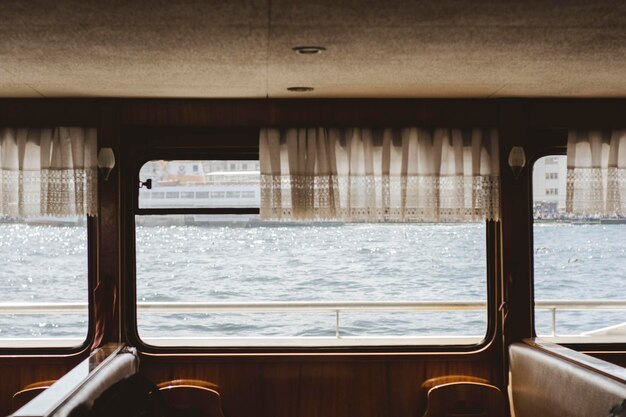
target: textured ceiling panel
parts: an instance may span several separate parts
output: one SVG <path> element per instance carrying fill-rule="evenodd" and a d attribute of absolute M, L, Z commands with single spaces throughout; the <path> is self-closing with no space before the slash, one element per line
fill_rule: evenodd
<path fill-rule="evenodd" d="M 17 80 L 33 85 L 56 85 L 55 90 L 61 92 L 63 84 L 67 84 L 68 95 L 80 91 L 79 84 L 85 90 L 81 95 L 97 96 L 99 91 L 120 91 L 122 96 L 156 96 L 167 91 L 167 96 L 177 96 L 177 88 L 181 88 L 181 96 L 189 96 L 194 87 L 199 91 L 198 96 L 220 97 L 224 91 L 234 91 L 226 97 L 238 96 L 243 92 L 241 87 L 248 87 L 247 95 L 264 96 L 266 80 L 265 67 L 267 52 L 267 29 L 253 26 L 238 27 L 234 26 L 187 26 L 168 28 L 168 36 L 160 36 L 160 31 L 150 27 L 79 27 L 61 31 L 51 30 L 46 26 L 36 26 L 28 31 L 28 36 L 18 34 L 5 27 L 0 27 L 0 55 L 2 59 L 0 66 Z M 221 87 L 212 95 L 210 86 L 239 85 L 234 89 Z M 165 84 L 169 87 L 154 90 L 152 86 Z M 224 59 L 225 52 L 229 50 L 228 59 Z"/>
<path fill-rule="evenodd" d="M 254 98 L 263 97 L 265 93 L 264 86 L 254 90 L 248 85 L 224 84 L 216 85 L 206 84 L 198 85 L 167 83 L 152 84 L 148 83 L 136 83 L 131 85 L 118 83 L 112 83 L 105 80 L 94 85 L 93 83 L 77 82 L 58 84 L 35 84 L 31 87 L 44 97 L 122 97 L 141 98 L 148 97 L 152 98 L 169 97 L 195 98 L 200 97 L 233 98 Z"/>
<path fill-rule="evenodd" d="M 23 97 L 27 98 L 32 97 L 43 97 L 38 92 L 29 86 L 22 83 L 19 84 L 6 81 L 0 77 L 0 91 L 2 92 L 2 96 L 9 97 Z"/>
<path fill-rule="evenodd" d="M 602 27 L 609 25 L 625 25 L 624 17 L 626 6 L 622 0 L 438 0 L 397 0 L 375 1 L 351 0 L 314 0 L 310 1 L 294 0 L 272 0 L 271 20 L 273 24 L 284 25 L 359 26 L 416 26 L 423 25 L 436 27 L 447 26 L 483 27 L 487 26 L 528 27 L 569 27 L 573 26 Z"/>
<path fill-rule="evenodd" d="M 527 83 L 522 85 L 508 84 L 491 97 L 518 97 L 522 96 L 539 97 L 569 97 L 592 98 L 596 97 L 615 98 L 624 98 L 626 95 L 622 81 L 619 85 L 608 83 L 595 84 L 591 83 L 582 85 L 560 84 L 552 86 L 548 91 L 545 84 L 534 85 Z"/>
<path fill-rule="evenodd" d="M 440 97 L 469 98 L 494 96 L 503 86 L 499 85 L 481 84 L 472 85 L 466 84 L 443 84 L 430 82 L 418 84 L 389 84 L 329 84 L 316 88 L 313 92 L 299 94 L 290 92 L 283 89 L 277 89 L 271 97 L 278 98 L 343 98 L 347 97 L 354 98 L 408 98 L 423 97 L 436 98 Z M 492 92 L 487 94 L 484 92 Z"/>
<path fill-rule="evenodd" d="M 355 86 L 368 91 L 368 85 L 389 85 L 385 96 L 454 96 L 454 85 L 458 87 L 458 96 L 467 96 L 469 91 L 481 97 L 490 96 L 511 83 L 521 86 L 527 84 L 534 86 L 532 95 L 537 95 L 537 86 L 544 86 L 541 95 L 561 95 L 565 91 L 575 95 L 575 87 L 593 82 L 595 88 L 604 81 L 626 93 L 626 41 L 625 32 L 619 30 L 589 28 L 563 29 L 488 27 L 483 29 L 462 27 L 433 29 L 426 27 L 404 28 L 387 28 L 383 37 L 378 28 L 364 28 L 328 27 L 321 35 L 315 28 L 276 27 L 272 34 L 268 76 L 270 95 L 277 95 L 289 85 L 313 85 L 318 92 L 328 92 L 343 85 L 342 91 L 353 91 Z M 290 40 L 300 37 L 302 43 L 323 44 L 328 50 L 321 55 L 305 56 L 286 54 L 294 44 Z M 351 53 L 342 53 L 348 47 Z M 447 88 L 432 88 L 443 85 Z"/>
<path fill-rule="evenodd" d="M 7 24 L 0 25 L 0 96 L 184 97 L 381 97 L 626 96 L 626 1 L 536 0 L 522 2 L 510 0 L 391 0 L 386 2 L 358 0 L 191 0 L 187 1 L 147 0 L 101 2 L 93 0 L 19 1 L 0 1 L 0 15 Z M 324 53 L 312 56 L 296 55 L 293 46 L 318 45 L 328 48 Z M 316 89 L 310 93 L 290 93 L 286 89 L 291 86 L 310 86 Z"/>
<path fill-rule="evenodd" d="M 10 26 L 64 26 L 69 28 L 84 26 L 103 26 L 107 27 L 122 26 L 173 26 L 202 25 L 208 27 L 218 25 L 257 25 L 261 22 L 267 25 L 268 9 L 268 0 L 235 0 L 231 1 L 215 0 L 134 0 L 130 1 L 118 0 L 2 0 L 0 4 L 0 14 L 5 22 L 12 22 Z"/>

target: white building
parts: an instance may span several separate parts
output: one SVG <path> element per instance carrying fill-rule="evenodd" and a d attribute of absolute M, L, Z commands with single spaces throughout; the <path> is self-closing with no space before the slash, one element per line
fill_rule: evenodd
<path fill-rule="evenodd" d="M 533 179 L 532 188 L 535 213 L 535 217 L 552 217 L 563 213 L 565 209 L 566 197 L 567 156 L 563 155 L 552 155 L 538 159 L 533 166 Z"/>

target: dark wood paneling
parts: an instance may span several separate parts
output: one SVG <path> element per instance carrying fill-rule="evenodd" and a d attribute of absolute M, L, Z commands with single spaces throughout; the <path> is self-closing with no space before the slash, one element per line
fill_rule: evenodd
<path fill-rule="evenodd" d="M 105 333 L 102 343 L 116 342 L 121 341 L 120 316 L 119 309 L 123 284 L 120 253 L 121 248 L 120 235 L 120 185 L 122 178 L 120 171 L 122 156 L 120 142 L 120 130 L 118 118 L 118 107 L 114 101 L 107 101 L 99 108 L 98 133 L 98 147 L 112 147 L 116 160 L 116 165 L 110 174 L 108 180 L 104 181 L 103 176 L 99 172 L 99 203 L 97 239 L 98 245 L 98 257 L 96 279 L 98 283 L 105 280 L 114 285 L 117 291 L 115 311 L 113 321 L 103 326 Z"/>
<path fill-rule="evenodd" d="M 233 127 L 288 126 L 315 126 L 320 125 L 333 126 L 405 126 L 409 125 L 470 127 L 495 126 L 498 122 L 498 115 L 502 106 L 512 102 L 522 103 L 528 115 L 527 124 L 528 129 L 610 128 L 623 128 L 626 124 L 626 98 L 616 99 L 371 99 L 292 99 L 286 100 L 252 99 L 20 99 L 0 98 L 0 125 L 16 126 L 80 125 L 89 126 L 99 125 L 102 109 L 114 110 L 120 114 L 119 124 L 130 125 L 164 127 L 169 126 L 206 127 L 212 126 Z"/>
<path fill-rule="evenodd" d="M 357 126 L 380 127 L 411 126 L 438 127 L 491 127 L 497 125 L 497 102 L 485 100 L 407 100 L 278 100 L 270 102 L 271 114 L 270 126 L 282 126 L 286 125 L 305 126 Z"/>
<path fill-rule="evenodd" d="M 529 101 L 529 123 L 531 128 L 546 129 L 561 129 L 626 128 L 626 99 L 604 99 L 570 100 L 562 99 L 542 100 L 538 99 Z"/>
<path fill-rule="evenodd" d="M 532 293 L 532 263 L 531 236 L 532 200 L 530 192 L 530 184 L 532 173 L 528 163 L 516 180 L 508 164 L 508 154 L 513 146 L 523 146 L 529 154 L 530 133 L 528 127 L 527 107 L 523 101 L 502 102 L 500 110 L 500 151 L 502 228 L 502 273 L 505 305 L 503 310 L 506 316 L 504 324 L 505 345 L 533 335 L 533 310 L 530 302 Z"/>
<path fill-rule="evenodd" d="M 125 125 L 154 126 L 181 126 L 190 127 L 207 126 L 238 127 L 263 126 L 269 118 L 268 100 L 177 100 L 126 100 L 121 103 L 120 110 L 121 123 Z"/>
<path fill-rule="evenodd" d="M 97 126 L 100 119 L 100 110 L 104 103 L 110 102 L 112 100 L 84 99 L 0 99 L 0 126 L 23 126 L 28 127 L 51 126 Z"/>
<path fill-rule="evenodd" d="M 163 157 L 172 159 L 178 157 L 177 153 L 183 152 L 187 155 L 191 152 L 201 152 L 209 148 L 213 151 L 227 151 L 249 152 L 253 154 L 254 159 L 258 159 L 259 127 L 250 128 L 232 127 L 145 127 L 132 127 L 124 126 L 122 131 L 123 136 L 125 157 L 143 157 L 147 154 L 154 154 L 155 150 Z"/>
<path fill-rule="evenodd" d="M 325 100 L 245 100 L 128 100 L 121 103 L 120 112 L 122 124 L 145 126 L 228 127 L 315 126 L 427 126 L 484 127 L 497 125 L 497 102 L 488 100 L 349 100 L 345 99 Z"/>
<path fill-rule="evenodd" d="M 46 357 L 40 358 L 30 357 L 0 357 L 0 416 L 11 414 L 11 401 L 13 394 L 29 384 L 36 382 L 48 380 L 57 379 L 67 372 L 81 360 L 84 356 L 81 355 L 67 358 L 59 357 Z"/>
<path fill-rule="evenodd" d="M 178 378 L 203 379 L 217 384 L 222 397 L 224 413 L 230 417 L 243 417 L 255 415 L 261 417 L 315 417 L 319 416 L 336 417 L 417 417 L 424 413 L 426 394 L 420 386 L 426 379 L 442 375 L 461 374 L 481 377 L 491 381 L 497 381 L 496 370 L 492 363 L 484 359 L 450 358 L 439 356 L 436 360 L 425 356 L 420 357 L 387 359 L 383 357 L 371 358 L 343 359 L 339 357 L 309 360 L 305 357 L 291 358 L 270 358 L 238 357 L 224 358 L 200 356 L 175 358 L 146 356 L 142 358 L 141 368 L 155 383 Z"/>

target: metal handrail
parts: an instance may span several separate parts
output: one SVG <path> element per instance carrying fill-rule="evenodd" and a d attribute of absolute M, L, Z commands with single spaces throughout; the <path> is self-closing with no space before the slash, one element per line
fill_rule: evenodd
<path fill-rule="evenodd" d="M 86 313 L 88 305 L 86 302 L 45 303 L 34 303 L 12 302 L 0 303 L 0 314 L 75 314 Z"/>
<path fill-rule="evenodd" d="M 287 311 L 334 312 L 336 316 L 336 335 L 339 336 L 339 313 L 345 311 L 443 311 L 482 310 L 486 309 L 486 302 L 482 301 L 381 301 L 373 302 L 359 301 L 337 302 L 306 302 L 300 301 L 278 302 L 137 302 L 137 311 L 152 313 L 199 313 L 222 312 L 283 312 Z M 534 306 L 538 309 L 550 311 L 552 320 L 552 335 L 556 336 L 556 310 L 626 310 L 626 300 L 536 300 Z M 0 303 L 0 314 L 83 314 L 87 312 L 87 303 Z"/>
<path fill-rule="evenodd" d="M 368 302 L 358 301 L 336 302 L 314 302 L 290 301 L 288 302 L 138 302 L 138 310 L 157 313 L 181 312 L 198 313 L 223 311 L 240 312 L 260 311 L 265 312 L 306 311 L 385 311 L 444 311 L 467 310 L 479 310 L 486 307 L 486 303 L 481 301 L 396 301 Z"/>
<path fill-rule="evenodd" d="M 327 302 L 294 301 L 282 302 L 187 302 L 137 302 L 137 310 L 153 313 L 185 313 L 230 311 L 234 312 L 265 311 L 271 312 L 280 311 L 347 311 L 439 311 L 478 310 L 486 309 L 486 301 L 447 301 L 377 301 L 371 302 L 363 301 Z M 87 303 L 83 302 L 49 303 L 39 303 L 5 302 L 0 304 L 0 314 L 72 314 L 85 312 L 87 308 Z M 607 300 L 535 300 L 535 307 L 544 310 L 561 310 L 626 309 L 626 300 Z"/>
<path fill-rule="evenodd" d="M 619 310 L 626 309 L 626 300 L 537 300 L 535 303 L 535 307 L 543 310 L 549 310 L 551 315 L 551 336 L 555 338 L 556 334 L 557 325 L 556 314 L 557 310 L 565 311 L 582 310 L 610 310 L 614 309 Z"/>

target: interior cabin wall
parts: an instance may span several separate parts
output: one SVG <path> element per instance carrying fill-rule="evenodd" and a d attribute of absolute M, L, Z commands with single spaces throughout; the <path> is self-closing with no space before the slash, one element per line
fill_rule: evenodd
<path fill-rule="evenodd" d="M 208 380 L 218 385 L 225 416 L 298 417 L 326 416 L 331 417 L 363 416 L 370 417 L 393 417 L 397 416 L 418 417 L 424 413 L 426 406 L 426 390 L 420 386 L 428 379 L 442 375 L 471 375 L 483 378 L 495 384 L 501 379 L 497 369 L 486 354 L 479 360 L 475 356 L 469 359 L 432 356 L 382 357 L 378 356 L 310 357 L 303 356 L 287 357 L 239 357 L 219 358 L 208 356 L 162 358 L 147 356 L 142 357 L 142 369 L 155 382 L 165 381 L 178 378 L 187 378 Z"/>
<path fill-rule="evenodd" d="M 623 127 L 626 117 L 626 100 L 497 99 L 491 100 L 208 100 L 149 99 L 141 100 L 104 99 L 1 99 L 0 104 L 0 126 L 42 126 L 81 125 L 98 127 L 100 147 L 113 147 L 118 162 L 125 159 L 126 140 L 135 140 L 124 133 L 136 128 L 145 128 L 194 131 L 201 137 L 203 129 L 258 128 L 264 126 L 414 126 L 497 127 L 500 131 L 500 152 L 502 183 L 502 221 L 495 240 L 499 255 L 492 267 L 496 270 L 492 305 L 504 307 L 500 312 L 491 312 L 495 329 L 491 343 L 477 352 L 440 354 L 345 355 L 199 355 L 195 356 L 143 354 L 142 369 L 155 381 L 187 377 L 211 380 L 219 385 L 224 397 L 224 411 L 228 417 L 241 417 L 253 414 L 272 416 L 300 415 L 365 416 L 416 416 L 424 409 L 424 394 L 420 386 L 428 378 L 441 375 L 460 374 L 483 377 L 504 389 L 505 379 L 505 345 L 532 336 L 532 211 L 530 195 L 530 169 L 525 169 L 519 179 L 514 178 L 507 165 L 508 152 L 512 146 L 523 145 L 530 161 L 548 149 L 564 149 L 567 128 Z M 133 180 L 122 162 L 116 166 L 107 182 L 100 183 L 95 281 L 110 279 L 117 283 L 118 300 L 125 300 L 127 269 L 125 211 L 129 204 L 123 196 L 123 185 Z M 31 382 L 57 378 L 87 354 L 85 350 L 41 358 L 0 355 L 0 416 L 9 413 L 11 393 Z M 128 309 L 118 302 L 118 319 L 108 324 L 104 342 L 128 341 Z M 606 353 L 604 359 L 624 362 L 623 355 Z"/>
<path fill-rule="evenodd" d="M 0 416 L 5 416 L 12 412 L 12 398 L 13 394 L 19 391 L 29 384 L 41 381 L 56 380 L 73 368 L 80 360 L 80 355 L 73 355 L 69 357 L 40 357 L 18 356 L 9 355 L 5 356 L 0 356 Z"/>
<path fill-rule="evenodd" d="M 443 375 L 470 375 L 483 378 L 496 385 L 503 386 L 501 334 L 494 330 L 487 348 L 469 353 L 434 355 L 430 353 L 407 354 L 354 355 L 346 353 L 270 355 L 234 354 L 187 356 L 183 353 L 161 356 L 154 348 L 142 356 L 141 369 L 155 382 L 186 378 L 207 380 L 218 385 L 225 415 L 230 417 L 256 415 L 272 417 L 287 416 L 418 416 L 425 411 L 426 392 L 421 386 L 426 379 Z M 134 152 L 151 143 L 155 146 L 163 146 L 180 129 L 175 147 L 201 145 L 202 140 L 214 147 L 213 138 L 228 137 L 228 144 L 220 142 L 219 147 L 248 149 L 247 129 L 265 126 L 425 126 L 486 127 L 497 126 L 499 118 L 498 106 L 491 102 L 476 100 L 436 100 L 424 102 L 405 100 L 314 100 L 269 101 L 262 103 L 229 101 L 203 104 L 197 101 L 180 101 L 178 106 L 166 100 L 145 103 L 125 102 L 120 115 L 122 122 L 122 148 Z M 498 284 L 493 282 L 495 299 L 490 300 L 493 316 L 498 303 Z M 126 322 L 134 322 L 133 310 L 129 304 L 125 310 Z M 127 158 L 134 162 L 139 155 L 128 152 Z M 132 274 L 132 262 L 126 262 L 128 277 Z M 138 342 L 135 335 L 128 334 L 131 343 Z M 124 204 L 130 204 L 131 195 L 126 194 Z M 251 136 L 256 147 L 255 131 Z M 131 249 L 126 258 L 133 257 Z"/>

